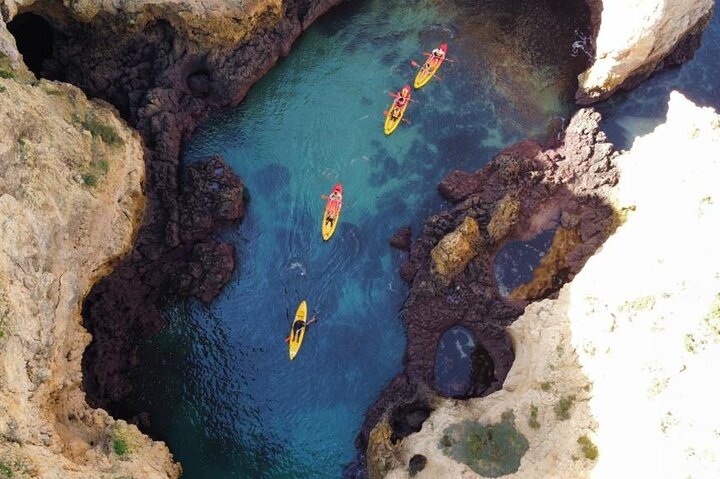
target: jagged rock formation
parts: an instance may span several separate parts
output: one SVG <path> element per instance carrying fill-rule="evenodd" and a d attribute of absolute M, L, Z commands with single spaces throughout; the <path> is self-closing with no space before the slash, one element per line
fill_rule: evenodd
<path fill-rule="evenodd" d="M 177 477 L 180 473 L 163 444 L 150 441 L 135 429 L 116 422 L 104 411 L 89 408 L 81 388 L 81 356 L 91 338 L 81 325 L 80 304 L 94 282 L 110 272 L 121 256 L 129 252 L 141 220 L 145 202 L 143 187 L 145 176 L 142 145 L 138 134 L 124 125 L 113 108 L 103 102 L 89 101 L 79 89 L 62 83 L 22 79 L 28 72 L 7 70 L 9 78 L 0 78 L 0 261 L 0 474 L 4 477 L 81 478 L 131 476 L 153 478 Z M 119 454 L 113 444 L 124 444 L 127 448 Z"/>
<path fill-rule="evenodd" d="M 444 281 L 448 283 L 465 269 L 468 263 L 478 254 L 482 240 L 477 222 L 473 218 L 468 216 L 463 221 L 456 229 L 443 237 L 431 251 L 431 257 L 433 260 L 433 271 Z"/>
<path fill-rule="evenodd" d="M 496 424 L 512 414 L 515 428 L 528 440 L 530 448 L 521 455 L 519 465 L 509 478 L 674 477 L 715 478 L 720 470 L 717 454 L 720 413 L 706 387 L 720 356 L 720 260 L 716 252 L 715 230 L 720 218 L 717 182 L 720 166 L 716 152 L 720 143 L 720 117 L 712 109 L 698 108 L 679 94 L 672 93 L 667 122 L 634 143 L 633 149 L 616 160 L 622 176 L 616 189 L 616 207 L 628 209 L 627 221 L 611 236 L 574 279 L 561 290 L 557 298 L 530 304 L 521 318 L 509 327 L 516 353 L 515 362 L 501 390 L 489 396 L 468 401 L 436 400 L 436 408 L 419 432 L 394 445 L 394 462 L 401 464 L 384 476 L 391 479 L 410 478 L 409 463 L 419 454 L 426 458 L 425 466 L 414 478 L 477 477 L 467 465 L 493 448 L 492 440 L 479 444 L 470 436 L 462 460 L 451 459 L 444 451 L 456 443 L 451 431 L 466 420 L 485 425 Z"/>
<path fill-rule="evenodd" d="M 593 31 L 589 38 L 593 45 L 586 47 L 593 51 L 593 65 L 578 77 L 579 85 L 576 97 L 579 104 L 585 105 L 606 99 L 619 89 L 631 89 L 646 79 L 654 72 L 667 66 L 679 65 L 692 57 L 700 45 L 701 37 L 711 18 L 714 6 L 714 0 L 671 1 L 667 0 L 586 0 L 591 11 Z"/>
<path fill-rule="evenodd" d="M 618 179 L 613 159 L 617 154 L 598 129 L 600 114 L 584 108 L 573 117 L 560 144 L 550 149 L 531 141 L 523 141 L 502 151 L 483 169 L 471 174 L 450 173 L 438 188 L 457 204 L 453 208 L 432 217 L 427 221 L 419 238 L 412 242 L 408 259 L 402 266 L 402 277 L 412 285 L 403 314 L 407 327 L 408 342 L 404 373 L 395 378 L 369 412 L 358 441 L 360 447 L 369 451 L 392 451 L 393 447 L 371 443 L 369 433 L 377 423 L 387 422 L 410 404 L 420 402 L 432 405 L 438 392 L 433 391 L 434 362 L 440 338 L 450 328 L 460 325 L 471 331 L 495 365 L 491 375 L 478 370 L 478 378 L 490 378 L 491 383 L 474 389 L 489 394 L 500 389 L 513 362 L 513 348 L 504 329 L 519 317 L 526 302 L 508 301 L 499 294 L 492 267 L 494 257 L 506 242 L 515 239 L 527 239 L 551 228 L 574 230 L 578 240 L 574 242 L 560 241 L 562 257 L 569 258 L 560 272 L 547 268 L 559 281 L 551 284 L 544 294 L 555 292 L 568 279 L 580 270 L 587 259 L 603 242 L 618 224 L 617 214 L 611 206 L 611 188 Z M 478 227 L 479 238 L 470 242 L 474 248 L 461 247 L 465 252 L 461 266 L 453 269 L 454 276 L 439 274 L 435 266 L 440 255 L 431 253 L 451 234 L 469 221 Z M 368 455 L 368 468 L 377 471 L 378 464 L 392 464 L 392 456 L 381 459 Z M 451 475 L 425 477 L 460 477 Z M 386 436 L 375 434 L 375 440 Z"/>
<path fill-rule="evenodd" d="M 281 56 L 288 54 L 291 44 L 316 17 L 341 0 L 311 0 L 231 2 L 223 0 L 170 2 L 76 1 L 59 3 L 4 0 L 3 15 L 19 37 L 29 34 L 27 29 L 45 26 L 53 32 L 52 55 L 34 62 L 41 66 L 37 73 L 77 85 L 90 95 L 109 100 L 142 135 L 146 146 L 148 207 L 133 253 L 92 290 L 83 313 L 94 339 L 84 359 L 87 392 L 93 405 L 108 406 L 127 395 L 131 389 L 125 373 L 133 366 L 136 337 L 155 334 L 164 324 L 159 304 L 163 296 L 176 293 L 191 294 L 206 302 L 217 296 L 234 269 L 234 246 L 212 239 L 215 232 L 228 221 L 206 216 L 202 226 L 187 223 L 180 213 L 187 192 L 199 189 L 194 176 L 180 173 L 178 161 L 181 141 L 189 137 L 200 120 L 210 111 L 239 103 L 249 89 Z M 197 204 L 212 200 L 201 198 Z M 241 201 L 235 208 L 242 210 Z"/>
<path fill-rule="evenodd" d="M 80 387 L 80 360 L 90 337 L 79 325 L 80 305 L 93 282 L 115 269 L 104 292 L 110 297 L 98 313 L 112 334 L 104 338 L 110 377 L 117 377 L 132 362 L 132 343 L 143 326 L 158 329 L 153 301 L 161 292 L 176 291 L 210 301 L 224 284 L 234 267 L 233 247 L 207 239 L 218 227 L 243 216 L 243 184 L 219 158 L 178 173 L 179 144 L 209 110 L 239 102 L 249 88 L 289 47 L 302 30 L 334 2 L 176 2 L 46 2 L 0 1 L 0 109 L 11 128 L 3 128 L 0 146 L 0 192 L 3 212 L 1 234 L 7 249 L 0 258 L 12 286 L 0 282 L 2 322 L 0 348 L 3 354 L 0 473 L 19 477 L 175 477 L 180 473 L 163 444 L 150 441 L 133 426 L 114 420 L 103 411 L 89 409 Z M 117 264 L 137 233 L 145 200 L 139 187 L 145 178 L 140 141 L 99 103 L 90 106 L 79 89 L 55 82 L 37 81 L 22 61 L 6 23 L 19 39 L 34 35 L 37 26 L 51 30 L 52 56 L 32 59 L 35 73 L 74 82 L 92 95 L 110 100 L 144 135 L 149 207 L 133 255 Z M 27 188 L 39 177 L 38 195 Z M 150 322 L 137 321 L 147 310 Z M 193 212 L 180 216 L 179 205 Z"/>

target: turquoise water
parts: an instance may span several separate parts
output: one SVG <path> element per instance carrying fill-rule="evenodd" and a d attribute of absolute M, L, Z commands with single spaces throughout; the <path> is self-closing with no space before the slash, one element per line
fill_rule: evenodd
<path fill-rule="evenodd" d="M 416 233 L 426 217 L 446 207 L 436 192 L 436 184 L 452 169 L 477 170 L 502 147 L 526 136 L 542 136 L 557 119 L 568 115 L 568 78 L 558 82 L 558 71 L 567 75 L 575 24 L 547 33 L 560 49 L 550 63 L 518 48 L 516 31 L 508 26 L 509 12 L 477 6 L 455 7 L 446 1 L 365 1 L 345 4 L 317 22 L 293 48 L 292 53 L 255 86 L 240 107 L 211 117 L 186 147 L 183 162 L 193 162 L 219 152 L 245 182 L 252 198 L 243 224 L 226 230 L 225 238 L 237 246 L 238 267 L 231 283 L 209 309 L 193 301 L 168 304 L 169 328 L 142 344 L 133 400 L 124 406 L 129 415 L 142 411 L 150 415 L 149 433 L 167 442 L 189 478 L 338 478 L 355 453 L 354 442 L 366 411 L 384 387 L 401 369 L 406 340 L 400 314 L 407 292 L 397 273 L 403 255 L 388 248 L 388 239 L 399 227 L 410 223 Z M 412 125 L 402 125 L 390 138 L 382 135 L 383 111 L 391 101 L 386 92 L 411 82 L 415 72 L 408 63 L 445 40 L 456 62 L 442 66 L 441 79 L 416 92 L 406 115 Z M 324 204 L 319 195 L 328 193 L 335 182 L 343 183 L 346 203 L 335 237 L 324 244 L 319 230 Z M 308 329 L 299 357 L 290 363 L 285 339 L 297 304 L 304 298 L 319 320 Z M 518 99 L 514 92 L 532 90 L 540 85 L 543 95 Z M 491 38 L 479 25 L 495 28 Z M 533 9 L 522 14 L 538 18 Z"/>

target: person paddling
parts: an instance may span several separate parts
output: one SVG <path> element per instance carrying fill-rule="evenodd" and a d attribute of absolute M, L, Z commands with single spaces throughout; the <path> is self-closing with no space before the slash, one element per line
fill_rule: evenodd
<path fill-rule="evenodd" d="M 298 321 L 293 328 L 292 335 L 285 338 L 286 343 L 290 341 L 291 337 L 297 337 L 303 329 L 304 329 L 310 324 L 316 321 L 316 314 L 313 314 L 310 320 L 306 321 Z"/>

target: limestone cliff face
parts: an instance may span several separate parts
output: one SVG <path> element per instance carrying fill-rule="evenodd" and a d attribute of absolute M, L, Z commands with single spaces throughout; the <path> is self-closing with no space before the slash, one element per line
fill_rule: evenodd
<path fill-rule="evenodd" d="M 619 89 L 630 89 L 644 80 L 655 71 L 664 67 L 679 64 L 691 57 L 700 44 L 700 38 L 711 17 L 714 4 L 714 0 L 691 0 L 685 1 L 663 0 L 586 0 L 592 12 L 594 30 L 592 34 L 594 55 L 592 66 L 578 77 L 579 85 L 576 97 L 579 104 L 588 104 L 603 100 Z"/>
<path fill-rule="evenodd" d="M 501 390 L 485 398 L 466 401 L 437 400 L 437 407 L 420 431 L 405 438 L 393 454 L 401 464 L 386 475 L 390 479 L 408 478 L 411 459 L 425 466 L 414 478 L 479 477 L 478 471 L 486 471 L 485 477 L 499 477 L 495 472 L 512 467 L 506 478 L 673 477 L 715 478 L 720 474 L 720 459 L 717 455 L 720 412 L 708 387 L 720 357 L 720 258 L 716 253 L 716 229 L 720 219 L 717 180 L 720 170 L 720 117 L 711 109 L 697 107 L 677 93 L 672 93 L 667 122 L 634 143 L 632 150 L 616 159 L 622 174 L 616 190 L 617 206 L 631 209 L 627 219 L 577 276 L 561 290 L 557 299 L 532 303 L 509 329 L 516 352 L 515 362 Z M 522 436 L 529 446 L 524 451 Z"/>
<path fill-rule="evenodd" d="M 94 282 L 108 273 L 119 257 L 129 252 L 141 220 L 145 199 L 143 188 L 145 174 L 142 145 L 138 134 L 127 127 L 112 107 L 100 101 L 89 101 L 78 88 L 55 82 L 22 80 L 22 72 L 9 71 L 0 81 L 0 272 L 0 473 L 3 477 L 82 478 L 130 476 L 148 478 L 178 477 L 180 468 L 173 463 L 166 447 L 141 435 L 136 428 L 113 420 L 105 411 L 88 408 L 81 387 L 81 356 L 90 339 L 82 324 L 80 304 Z"/>
<path fill-rule="evenodd" d="M 127 378 L 138 337 L 151 335 L 160 330 L 166 321 L 161 312 L 161 298 L 167 295 L 192 295 L 206 302 L 217 296 L 235 268 L 234 246 L 215 237 L 219 228 L 227 222 L 216 220 L 202 226 L 203 236 L 198 235 L 198 225 L 186 223 L 196 215 L 182 215 L 188 196 L 184 192 L 201 189 L 179 166 L 180 145 L 211 110 L 238 105 L 250 87 L 282 56 L 288 53 L 293 42 L 312 21 L 340 0 L 275 0 L 237 1 L 233 0 L 79 1 L 50 2 L 27 0 L 0 0 L 0 7 L 7 23 L 30 37 L 35 26 L 45 27 L 53 33 L 52 51 L 47 58 L 35 59 L 35 69 L 44 77 L 63 80 L 79 87 L 90 96 L 102 98 L 115 106 L 126 121 L 138 130 L 145 143 L 148 205 L 133 252 L 115 268 L 114 272 L 95 285 L 82 311 L 93 340 L 83 359 L 85 390 L 92 405 L 107 407 L 128 396 L 132 387 Z M 187 272 L 195 272 L 189 282 Z"/>

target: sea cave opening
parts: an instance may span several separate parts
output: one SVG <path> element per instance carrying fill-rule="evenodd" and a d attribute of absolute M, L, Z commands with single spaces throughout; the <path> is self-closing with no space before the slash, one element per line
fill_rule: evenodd
<path fill-rule="evenodd" d="M 25 63 L 28 67 L 38 78 L 43 76 L 45 61 L 51 57 L 53 50 L 53 43 L 55 39 L 55 33 L 50 23 L 43 17 L 34 13 L 27 12 L 18 15 L 6 25 L 15 38 L 18 50 L 23 56 Z"/>

